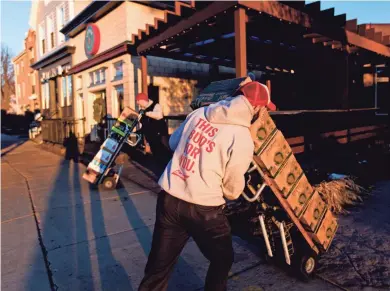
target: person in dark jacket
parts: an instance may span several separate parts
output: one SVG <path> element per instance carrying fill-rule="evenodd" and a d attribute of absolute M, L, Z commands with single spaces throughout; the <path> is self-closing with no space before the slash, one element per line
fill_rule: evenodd
<path fill-rule="evenodd" d="M 140 93 L 136 96 L 136 100 L 138 107 L 145 112 L 143 116 L 140 121 L 141 125 L 141 130 L 147 142 L 146 147 L 146 152 L 150 152 L 150 149 L 155 158 L 161 162 L 166 163 L 168 162 L 171 156 L 167 143 L 168 139 L 168 129 L 166 123 L 163 118 L 163 114 L 161 106 L 159 103 L 156 103 L 149 99 L 145 93 Z"/>

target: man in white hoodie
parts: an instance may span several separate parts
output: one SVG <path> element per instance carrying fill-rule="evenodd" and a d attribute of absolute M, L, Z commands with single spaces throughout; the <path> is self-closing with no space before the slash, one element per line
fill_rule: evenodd
<path fill-rule="evenodd" d="M 170 148 L 174 151 L 172 159 L 167 166 L 159 181 L 162 190 L 158 197 L 152 247 L 145 270 L 145 275 L 138 290 L 166 290 L 171 272 L 189 238 L 192 237 L 204 255 L 210 262 L 205 284 L 205 290 L 216 291 L 225 290 L 229 271 L 233 262 L 233 254 L 231 231 L 228 221 L 223 212 L 226 198 L 230 200 L 238 199 L 246 185 L 244 175 L 249 167 L 253 155 L 254 145 L 249 129 L 254 116 L 263 105 L 274 111 L 276 106 L 270 101 L 270 96 L 267 87 L 257 82 L 251 82 L 238 89 L 236 96 L 209 106 L 194 110 L 173 134 L 169 141 Z"/>

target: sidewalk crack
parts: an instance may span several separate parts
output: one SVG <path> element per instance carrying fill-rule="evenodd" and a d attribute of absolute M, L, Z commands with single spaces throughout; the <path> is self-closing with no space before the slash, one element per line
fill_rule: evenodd
<path fill-rule="evenodd" d="M 58 290 L 58 286 L 54 283 L 53 277 L 53 273 L 50 268 L 50 263 L 48 259 L 48 252 L 46 247 L 44 244 L 41 230 L 39 226 L 39 221 L 37 216 L 37 212 L 33 201 L 31 189 L 27 178 L 10 163 L 6 161 L 7 164 L 25 180 L 26 185 L 31 206 L 35 223 L 37 231 L 39 244 L 42 252 L 45 265 L 51 290 L 53 291 L 57 291 Z"/>

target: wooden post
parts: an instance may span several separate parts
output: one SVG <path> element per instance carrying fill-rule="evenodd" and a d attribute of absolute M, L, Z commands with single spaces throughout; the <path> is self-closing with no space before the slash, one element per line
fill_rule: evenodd
<path fill-rule="evenodd" d="M 247 60 L 246 37 L 246 12 L 244 8 L 238 8 L 234 13 L 234 18 L 235 40 L 235 58 L 236 78 L 247 76 Z"/>
<path fill-rule="evenodd" d="M 342 108 L 345 109 L 349 109 L 349 88 L 350 84 L 349 67 L 349 53 L 347 52 L 345 56 L 345 60 L 344 64 L 345 68 L 345 79 L 343 96 L 342 103 Z"/>
<path fill-rule="evenodd" d="M 271 95 L 271 80 L 266 80 L 266 85 L 269 91 L 270 97 Z"/>
<path fill-rule="evenodd" d="M 142 93 L 148 94 L 147 76 L 147 60 L 146 56 L 141 56 L 141 77 Z"/>

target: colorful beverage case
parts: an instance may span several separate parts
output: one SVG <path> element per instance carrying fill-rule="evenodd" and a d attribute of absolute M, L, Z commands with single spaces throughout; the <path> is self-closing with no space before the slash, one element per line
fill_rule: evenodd
<path fill-rule="evenodd" d="M 109 136 L 103 143 L 100 149 L 93 159 L 89 164 L 86 171 L 83 175 L 84 179 L 93 184 L 96 184 L 102 181 L 102 178 L 107 175 L 108 170 L 110 169 L 114 161 L 119 153 L 121 148 L 125 142 L 127 142 L 128 137 L 137 125 L 143 113 L 139 114 L 127 106 L 122 112 L 117 120 L 111 129 Z"/>

